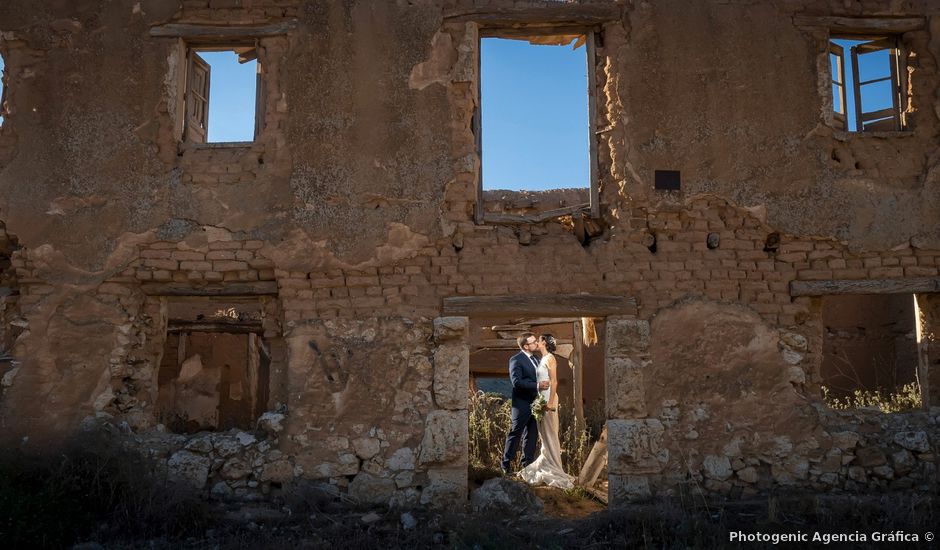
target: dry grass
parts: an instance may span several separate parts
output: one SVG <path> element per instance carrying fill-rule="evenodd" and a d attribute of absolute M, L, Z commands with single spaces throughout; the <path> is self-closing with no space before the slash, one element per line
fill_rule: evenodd
<path fill-rule="evenodd" d="M 899 412 L 918 409 L 922 408 L 921 389 L 917 381 L 903 386 L 894 392 L 878 390 L 871 391 L 855 390 L 852 395 L 841 398 L 833 396 L 827 386 L 822 386 L 823 398 L 828 407 L 837 410 L 845 410 L 863 408 L 876 408 L 885 413 Z"/>
<path fill-rule="evenodd" d="M 469 459 L 471 480 L 479 481 L 499 475 L 505 439 L 511 424 L 511 406 L 510 401 L 497 394 L 478 392 L 469 397 Z M 593 445 L 600 433 L 600 429 L 590 427 L 598 425 L 603 426 L 603 410 L 599 406 L 587 409 L 585 425 L 578 425 L 571 407 L 561 407 L 559 413 L 559 437 L 561 442 L 563 466 L 570 475 L 577 476 Z M 513 469 L 519 469 L 518 457 Z"/>
<path fill-rule="evenodd" d="M 6 547 L 59 548 L 90 537 L 111 537 L 131 535 L 138 537 L 159 536 L 175 537 L 200 532 L 208 520 L 206 504 L 194 495 L 167 484 L 165 478 L 155 472 L 154 465 L 135 452 L 124 450 L 115 442 L 100 434 L 84 434 L 83 440 L 71 442 L 55 452 L 27 453 L 7 449 L 0 459 L 0 537 Z"/>

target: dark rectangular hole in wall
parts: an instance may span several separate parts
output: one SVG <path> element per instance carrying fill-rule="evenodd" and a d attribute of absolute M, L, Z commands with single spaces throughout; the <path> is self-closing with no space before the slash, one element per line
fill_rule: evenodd
<path fill-rule="evenodd" d="M 854 398 L 856 392 L 880 392 L 886 396 L 898 392 L 905 386 L 916 382 L 918 359 L 916 332 L 916 320 L 913 296 L 908 294 L 890 294 L 886 295 L 843 295 L 822 297 L 823 339 L 823 357 L 821 367 L 822 384 L 827 390 L 830 397 L 841 399 Z"/>
<path fill-rule="evenodd" d="M 668 170 L 654 170 L 654 182 L 656 190 L 680 190 L 680 171 Z"/>
<path fill-rule="evenodd" d="M 163 357 L 158 374 L 158 414 L 160 421 L 173 431 L 187 433 L 205 430 L 250 429 L 255 419 L 266 409 L 269 386 L 270 357 L 266 344 L 261 336 L 261 307 L 257 301 L 181 300 L 172 300 L 168 305 L 168 324 Z"/>

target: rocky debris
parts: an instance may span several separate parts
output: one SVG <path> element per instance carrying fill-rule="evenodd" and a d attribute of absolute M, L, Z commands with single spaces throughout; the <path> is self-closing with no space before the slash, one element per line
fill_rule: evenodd
<path fill-rule="evenodd" d="M 705 476 L 712 479 L 723 481 L 731 477 L 733 473 L 729 459 L 725 456 L 708 455 L 704 459 L 703 464 L 703 468 Z"/>
<path fill-rule="evenodd" d="M 878 447 L 863 447 L 856 450 L 856 461 L 859 466 L 866 468 L 870 468 L 887 464 L 887 459 L 884 453 Z"/>
<path fill-rule="evenodd" d="M 543 502 L 533 493 L 529 489 L 527 485 L 504 478 L 493 478 L 484 482 L 482 486 L 471 493 L 470 501 L 474 511 L 486 513 L 511 513 L 515 517 L 540 513 L 544 507 Z"/>
<path fill-rule="evenodd" d="M 382 518 L 378 513 L 374 512 L 369 512 L 361 517 L 361 521 L 366 524 L 371 524 L 378 521 Z"/>
<path fill-rule="evenodd" d="M 404 530 L 411 530 L 416 527 L 418 522 L 412 514 L 408 512 L 405 512 L 400 515 L 400 522 Z"/>
<path fill-rule="evenodd" d="M 348 493 L 350 497 L 361 503 L 380 504 L 387 504 L 397 489 L 394 480 L 386 478 L 381 478 L 367 472 L 360 472 L 350 483 L 348 489 Z"/>
<path fill-rule="evenodd" d="M 273 412 L 266 412 L 259 417 L 257 424 L 259 429 L 271 436 L 276 436 L 284 429 L 283 424 L 286 418 L 284 414 Z"/>
<path fill-rule="evenodd" d="M 197 489 L 202 489 L 206 484 L 209 472 L 211 461 L 208 457 L 190 452 L 182 449 L 171 456 L 167 464 L 168 468 L 168 472 L 171 479 L 188 484 Z"/>
<path fill-rule="evenodd" d="M 923 431 L 909 431 L 895 434 L 894 439 L 895 443 L 908 450 L 923 453 L 930 451 L 930 446 L 927 434 Z"/>
<path fill-rule="evenodd" d="M 448 341 L 465 339 L 468 335 L 468 320 L 464 317 L 439 317 L 434 319 L 433 324 L 433 333 L 434 339 L 437 343 Z"/>
<path fill-rule="evenodd" d="M 844 451 L 854 449 L 859 440 L 859 436 L 857 433 L 846 431 L 841 432 L 836 432 L 831 434 L 832 438 L 832 442 L 834 446 Z"/>

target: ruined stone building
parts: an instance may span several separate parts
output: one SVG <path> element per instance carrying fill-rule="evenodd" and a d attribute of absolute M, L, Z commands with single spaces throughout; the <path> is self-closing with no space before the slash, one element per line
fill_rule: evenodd
<path fill-rule="evenodd" d="M 940 356 L 940 6 L 934 0 L 532 0 L 6 0 L 0 4 L 0 54 L 4 62 L 0 166 L 0 372 L 3 445 L 40 445 L 74 437 L 95 417 L 121 427 L 182 479 L 221 494 L 265 494 L 294 480 L 320 480 L 374 502 L 438 504 L 466 499 L 470 355 L 495 326 L 519 326 L 538 318 L 582 320 L 598 328 L 597 367 L 609 437 L 608 477 L 612 504 L 675 493 L 687 484 L 735 498 L 783 488 L 829 491 L 936 490 Z M 545 41 L 578 36 L 589 62 L 591 185 L 587 190 L 499 195 L 481 189 L 479 46 L 483 36 Z M 204 107 L 196 49 L 228 49 L 258 64 L 255 134 L 248 142 L 213 143 L 199 130 Z M 850 392 L 917 381 L 923 406 L 902 413 L 828 408 L 821 387 Z M 869 85 L 838 70 L 876 49 L 885 55 L 890 103 L 848 118 L 845 100 Z M 858 38 L 865 45 L 843 52 L 836 37 Z M 558 260 L 517 276 L 548 255 Z"/>

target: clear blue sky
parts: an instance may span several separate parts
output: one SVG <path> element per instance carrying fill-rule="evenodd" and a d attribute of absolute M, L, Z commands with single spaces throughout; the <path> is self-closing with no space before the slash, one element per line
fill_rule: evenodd
<path fill-rule="evenodd" d="M 2 75 L 5 65 L 2 56 L 0 56 L 0 75 Z M 4 119 L 2 115 L 0 115 L 0 125 L 2 125 Z M 2 90 L 0 90 L 0 96 L 2 96 Z"/>
<path fill-rule="evenodd" d="M 212 52 L 199 50 L 198 55 L 211 66 L 209 110 L 208 142 L 225 142 L 252 141 L 254 137 L 257 62 L 253 60 L 242 64 L 237 63 L 237 55 L 231 51 Z"/>
<path fill-rule="evenodd" d="M 870 40 L 832 39 L 833 42 L 843 47 L 844 53 L 846 91 L 846 109 L 849 129 L 855 132 L 856 126 L 855 99 L 852 84 L 854 77 L 850 51 L 852 47 Z M 890 76 L 890 58 L 888 49 L 875 52 L 858 55 L 859 70 L 861 81 L 865 81 Z M 863 112 L 869 112 L 892 107 L 892 84 L 889 80 L 862 86 L 861 93 Z M 833 106 L 838 106 L 839 100 L 835 86 L 833 89 Z M 834 76 L 836 71 L 835 56 L 830 55 L 831 68 Z"/>
<path fill-rule="evenodd" d="M 589 187 L 589 135 L 587 81 L 587 59 L 585 47 L 530 45 L 527 41 L 491 38 L 483 38 L 481 52 L 482 134 L 483 189 L 535 190 L 572 187 Z"/>

